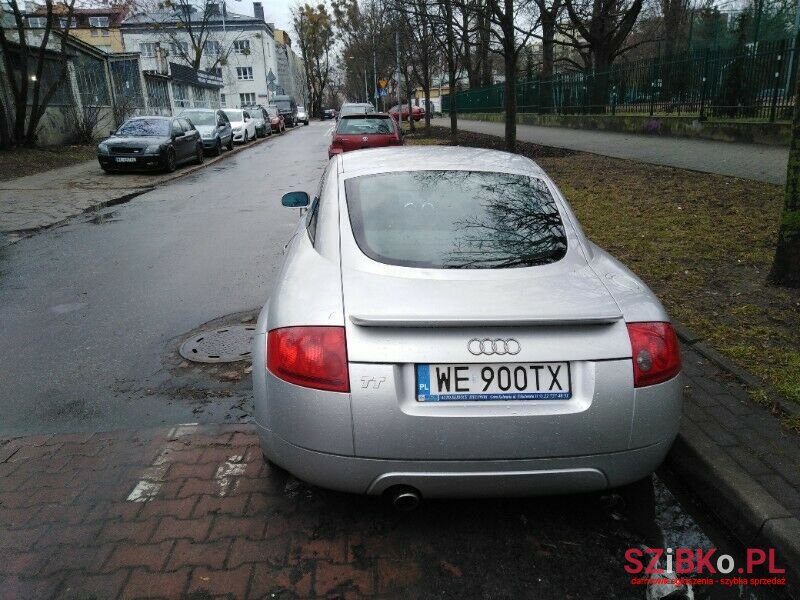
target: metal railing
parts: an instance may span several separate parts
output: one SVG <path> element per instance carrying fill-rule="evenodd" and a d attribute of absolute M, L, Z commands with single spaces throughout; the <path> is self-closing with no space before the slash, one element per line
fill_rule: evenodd
<path fill-rule="evenodd" d="M 791 120 L 794 103 L 794 75 L 798 59 L 797 44 L 788 39 L 764 41 L 737 48 L 698 51 L 665 57 L 655 57 L 614 65 L 609 71 L 598 73 L 578 71 L 559 73 L 548 79 L 537 77 L 516 81 L 517 109 L 519 113 L 560 114 L 590 114 L 667 115 L 752 120 L 769 122 Z M 504 84 L 500 83 L 486 88 L 465 90 L 455 95 L 457 112 L 500 112 L 504 110 Z M 443 113 L 449 110 L 449 96 L 443 98 Z"/>

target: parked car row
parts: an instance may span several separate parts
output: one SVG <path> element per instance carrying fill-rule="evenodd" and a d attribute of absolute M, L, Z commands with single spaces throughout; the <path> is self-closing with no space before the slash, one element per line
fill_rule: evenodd
<path fill-rule="evenodd" d="M 105 140 L 97 145 L 97 155 L 100 166 L 106 172 L 138 170 L 160 170 L 172 172 L 180 165 L 188 162 L 203 163 L 206 151 L 218 157 L 225 148 L 232 150 L 235 143 L 246 144 L 261 137 L 284 133 L 287 127 L 285 119 L 277 106 L 259 106 L 218 109 L 195 108 L 183 110 L 177 116 L 144 116 L 128 119 Z M 308 124 L 308 118 L 303 108 L 304 119 L 299 120 Z"/>

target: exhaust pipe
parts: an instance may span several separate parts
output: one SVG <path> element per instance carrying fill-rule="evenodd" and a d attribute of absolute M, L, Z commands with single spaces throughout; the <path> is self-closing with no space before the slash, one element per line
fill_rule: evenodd
<path fill-rule="evenodd" d="M 414 510 L 419 506 L 421 499 L 419 492 L 414 488 L 407 486 L 398 486 L 391 491 L 390 497 L 393 507 L 397 510 L 403 512 L 409 512 Z"/>

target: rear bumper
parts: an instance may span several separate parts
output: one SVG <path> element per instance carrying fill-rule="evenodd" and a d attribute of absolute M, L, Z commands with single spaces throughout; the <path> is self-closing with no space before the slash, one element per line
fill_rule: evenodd
<path fill-rule="evenodd" d="M 257 423 L 262 449 L 269 459 L 306 482 L 326 488 L 353 493 L 379 495 L 394 485 L 411 485 L 425 497 L 510 497 L 598 491 L 627 484 L 645 477 L 659 466 L 672 444 L 672 438 L 641 448 L 612 453 L 554 458 L 502 460 L 388 460 L 337 455 L 310 450 L 294 445 Z"/>

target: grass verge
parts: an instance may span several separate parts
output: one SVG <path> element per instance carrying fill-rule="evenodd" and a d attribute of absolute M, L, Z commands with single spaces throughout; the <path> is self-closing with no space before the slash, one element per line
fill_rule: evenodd
<path fill-rule="evenodd" d="M 32 148 L 20 148 L 0 151 L 0 181 L 6 181 L 89 160 L 96 159 L 95 146 L 56 146 L 54 147 Z"/>
<path fill-rule="evenodd" d="M 588 236 L 634 270 L 658 295 L 673 318 L 682 322 L 742 367 L 765 380 L 786 399 L 800 404 L 800 291 L 769 286 L 765 280 L 773 258 L 783 200 L 782 186 L 643 163 L 519 142 L 517 152 L 536 160 L 554 179 L 571 204 Z M 460 145 L 503 149 L 503 139 L 469 132 L 459 132 Z M 450 130 L 433 127 L 429 136 L 445 144 Z M 429 139 L 407 137 L 407 144 Z"/>

